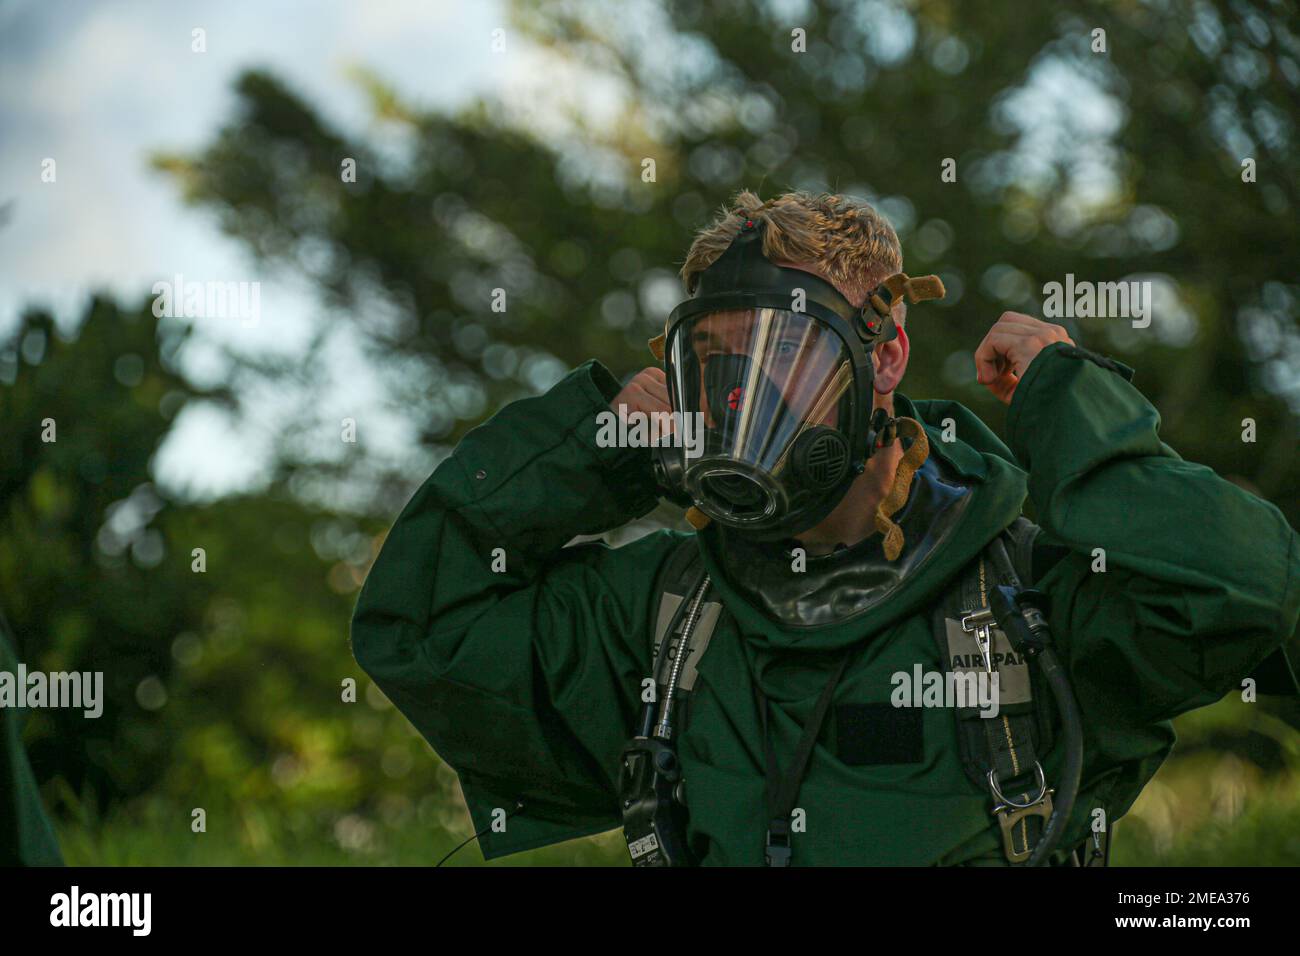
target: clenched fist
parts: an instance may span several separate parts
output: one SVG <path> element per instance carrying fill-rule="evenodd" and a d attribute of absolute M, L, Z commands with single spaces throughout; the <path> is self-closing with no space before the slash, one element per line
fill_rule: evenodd
<path fill-rule="evenodd" d="M 662 367 L 647 367 L 633 377 L 614 398 L 610 403 L 613 410 L 623 417 L 632 412 L 640 412 L 650 415 L 657 412 L 671 412 L 665 373 Z"/>
<path fill-rule="evenodd" d="M 1056 342 L 1074 343 L 1063 328 L 1020 313 L 1007 311 L 1003 314 L 986 335 L 976 351 L 977 380 L 1005 404 L 1009 404 L 1022 376 L 1034 358 L 1047 346 Z"/>

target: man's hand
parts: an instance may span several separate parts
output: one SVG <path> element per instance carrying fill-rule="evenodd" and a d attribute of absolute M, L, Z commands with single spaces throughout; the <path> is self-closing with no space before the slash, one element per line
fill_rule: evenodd
<path fill-rule="evenodd" d="M 989 331 L 975 352 L 977 380 L 1005 404 L 1009 404 L 1021 377 L 1032 361 L 1045 347 L 1056 342 L 1074 343 L 1063 328 L 1017 312 L 1005 312 Z"/>
<path fill-rule="evenodd" d="M 665 373 L 662 367 L 647 367 L 630 380 L 611 402 L 611 408 L 623 418 L 630 412 L 642 412 L 648 415 L 657 412 L 671 412 Z"/>

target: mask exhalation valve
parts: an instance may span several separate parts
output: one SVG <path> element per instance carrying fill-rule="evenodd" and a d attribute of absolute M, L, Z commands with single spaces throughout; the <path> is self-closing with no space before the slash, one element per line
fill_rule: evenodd
<path fill-rule="evenodd" d="M 839 430 L 823 425 L 816 425 L 804 430 L 796 440 L 792 452 L 792 466 L 801 481 L 818 491 L 825 491 L 837 487 L 845 476 L 849 463 L 849 446 L 847 440 Z"/>

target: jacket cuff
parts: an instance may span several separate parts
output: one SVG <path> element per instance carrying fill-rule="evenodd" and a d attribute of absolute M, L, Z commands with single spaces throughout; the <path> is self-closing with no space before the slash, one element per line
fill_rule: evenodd
<path fill-rule="evenodd" d="M 1123 363 L 1104 355 L 1078 346 L 1059 342 L 1059 354 L 1069 357 L 1089 361 L 1104 369 L 1117 373 L 1127 381 L 1131 383 L 1136 372 L 1133 368 Z"/>
<path fill-rule="evenodd" d="M 581 425 L 574 430 L 574 434 L 590 451 L 595 459 L 615 477 L 621 498 L 633 509 L 641 508 L 642 513 L 656 505 L 659 499 L 654 478 L 650 448 L 644 447 L 607 445 L 597 441 L 600 430 L 597 416 L 603 413 L 613 412 L 610 403 L 622 389 L 622 385 L 603 364 L 596 360 L 591 360 L 574 370 L 570 377 L 576 380 L 589 404 L 587 413 Z"/>
<path fill-rule="evenodd" d="M 1129 381 L 1134 373 L 1130 367 L 1085 349 L 1059 342 L 1045 348 L 1033 359 L 1014 392 L 1007 419 L 1008 443 L 1019 461 L 1031 471 L 1031 478 L 1067 478 L 1112 457 L 1124 455 L 1163 455 L 1167 452 L 1158 439 L 1159 413 Z"/>

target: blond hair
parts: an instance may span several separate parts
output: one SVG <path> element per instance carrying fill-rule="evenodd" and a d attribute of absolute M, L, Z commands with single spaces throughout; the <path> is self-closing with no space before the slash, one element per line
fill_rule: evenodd
<path fill-rule="evenodd" d="M 896 233 L 888 221 L 866 202 L 852 197 L 829 193 L 789 192 L 764 202 L 750 190 L 741 190 L 710 226 L 697 233 L 679 273 L 689 293 L 693 295 L 700 273 L 718 259 L 730 245 L 746 220 L 765 223 L 763 253 L 771 260 L 807 267 L 859 301 L 883 279 L 902 270 L 902 252 Z"/>

